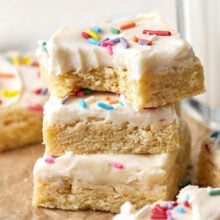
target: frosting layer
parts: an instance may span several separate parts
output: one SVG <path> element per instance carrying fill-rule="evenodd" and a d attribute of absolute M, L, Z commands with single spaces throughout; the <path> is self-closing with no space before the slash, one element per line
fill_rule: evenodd
<path fill-rule="evenodd" d="M 134 18 L 127 18 L 98 24 L 101 30 L 100 33 L 95 33 L 92 39 L 93 43 L 89 43 L 91 40 L 87 40 L 81 36 L 82 32 L 92 33 L 90 27 L 84 29 L 80 29 L 68 27 L 60 28 L 51 38 L 48 42 L 44 42 L 37 52 L 39 56 L 44 58 L 45 66 L 48 66 L 49 73 L 57 76 L 71 71 L 75 72 L 83 72 L 102 67 L 113 67 L 116 69 L 127 69 L 129 74 L 128 78 L 132 79 L 139 80 L 148 72 L 156 72 L 160 74 L 166 73 L 169 67 L 177 64 L 181 66 L 184 63 L 193 64 L 194 54 L 190 45 L 180 38 L 178 34 L 167 25 L 157 13 L 150 13 L 152 14 L 139 15 Z M 169 32 L 171 35 L 161 36 L 151 35 L 145 30 L 157 30 L 162 31 Z M 131 23 L 136 24 L 130 28 L 121 28 L 122 25 L 131 24 Z M 120 33 L 112 33 L 112 28 L 116 28 Z M 113 43 L 102 43 L 107 40 Z"/>
<path fill-rule="evenodd" d="M 52 95 L 47 103 L 46 103 L 44 111 L 44 120 L 49 124 L 57 124 L 62 125 L 65 123 L 70 123 L 79 120 L 84 121 L 90 118 L 96 118 L 104 120 L 104 122 L 110 122 L 118 124 L 122 123 L 127 122 L 132 126 L 137 126 L 142 127 L 162 125 L 164 123 L 169 123 L 175 120 L 179 121 L 179 117 L 176 112 L 175 104 L 169 105 L 163 107 L 157 108 L 148 108 L 137 110 L 131 107 L 126 101 L 123 95 L 118 96 L 114 94 L 108 93 L 102 93 L 94 92 L 86 96 L 80 97 L 67 97 L 64 99 L 60 99 Z M 68 100 L 64 103 L 63 105 L 64 100 Z"/>

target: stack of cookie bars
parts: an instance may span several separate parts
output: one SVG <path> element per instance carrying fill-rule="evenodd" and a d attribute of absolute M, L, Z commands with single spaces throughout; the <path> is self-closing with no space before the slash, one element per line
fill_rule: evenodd
<path fill-rule="evenodd" d="M 196 95 L 204 91 L 204 80 L 202 67 L 189 44 L 180 38 L 178 34 L 167 25 L 157 13 L 152 13 L 129 19 L 122 19 L 111 22 L 105 22 L 87 29 L 62 28 L 47 42 L 42 42 L 41 46 L 38 51 L 42 74 L 42 80 L 49 89 L 51 96 L 44 109 L 43 136 L 46 147 L 44 156 L 37 161 L 34 170 L 34 195 L 33 204 L 37 206 L 70 210 L 80 210 L 89 209 L 107 211 L 115 213 L 120 212 L 120 206 L 126 201 L 131 202 L 136 208 L 140 208 L 146 204 L 155 202 L 159 200 L 172 200 L 178 191 L 179 186 L 185 175 L 189 159 L 190 145 L 190 136 L 187 126 L 181 119 L 179 101 L 184 98 Z"/>

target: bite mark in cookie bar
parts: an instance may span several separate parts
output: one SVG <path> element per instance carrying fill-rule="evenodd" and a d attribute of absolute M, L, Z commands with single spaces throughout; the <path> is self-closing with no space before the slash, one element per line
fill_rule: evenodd
<path fill-rule="evenodd" d="M 193 96 L 204 91 L 204 82 L 203 69 L 198 59 L 195 55 L 190 45 L 180 38 L 178 34 L 165 23 L 157 13 L 142 15 L 129 19 L 123 19 L 100 24 L 98 33 L 92 29 L 61 28 L 58 32 L 54 34 L 48 42 L 39 48 L 38 55 L 41 65 L 43 80 L 49 88 L 52 94 L 62 98 L 81 88 L 88 88 L 94 90 L 111 92 L 124 94 L 132 106 L 140 109 L 146 107 L 156 107 L 161 106 L 178 101 L 183 98 Z"/>
<path fill-rule="evenodd" d="M 39 76 L 39 66 L 36 60 L 33 56 L 26 56 L 16 53 L 10 53 L 6 54 L 1 54 L 0 59 L 0 134 L 0 151 L 11 149 L 42 141 L 42 127 L 43 105 L 47 99 L 47 89 L 42 86 Z"/>
<path fill-rule="evenodd" d="M 134 109 L 127 103 L 124 96 L 108 93 L 92 92 L 88 90 L 82 90 L 77 93 L 78 97 L 74 96 L 68 96 L 63 99 L 56 98 L 55 96 L 51 96 L 45 106 L 43 132 L 44 130 L 44 141 L 46 145 L 46 154 L 50 154 L 55 156 L 59 156 L 65 153 L 65 151 L 72 151 L 77 154 L 90 153 L 153 153 L 170 152 L 179 148 L 179 132 L 180 122 L 179 113 L 177 109 L 178 104 L 169 105 L 159 108 L 145 108 L 140 110 Z M 82 95 L 83 91 L 88 94 Z"/>

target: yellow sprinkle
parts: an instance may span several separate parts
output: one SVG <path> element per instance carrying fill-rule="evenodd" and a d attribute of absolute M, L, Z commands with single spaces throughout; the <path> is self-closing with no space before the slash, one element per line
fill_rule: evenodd
<path fill-rule="evenodd" d="M 1 94 L 6 97 L 13 97 L 19 94 L 19 90 L 7 90 L 5 89 L 1 91 Z"/>
<path fill-rule="evenodd" d="M 87 32 L 90 36 L 96 40 L 100 40 L 100 36 L 96 34 L 93 30 L 89 29 L 88 31 L 87 29 Z"/>
<path fill-rule="evenodd" d="M 23 57 L 22 60 L 22 64 L 26 65 L 30 65 L 32 63 L 32 59 L 31 58 L 26 56 L 27 57 Z"/>
<path fill-rule="evenodd" d="M 183 135 L 179 135 L 179 142 L 182 143 L 184 139 L 184 136 Z"/>
<path fill-rule="evenodd" d="M 20 65 L 20 63 L 19 59 L 15 57 L 11 57 L 11 62 L 12 60 L 13 65 L 18 66 Z"/>

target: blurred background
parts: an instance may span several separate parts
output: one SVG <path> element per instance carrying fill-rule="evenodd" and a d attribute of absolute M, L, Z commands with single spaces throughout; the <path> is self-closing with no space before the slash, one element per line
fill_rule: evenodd
<path fill-rule="evenodd" d="M 109 1 L 99 0 L 22 0 L 0 0 L 0 53 L 8 50 L 35 51 L 38 45 L 37 44 L 39 40 L 47 40 L 60 26 L 89 26 L 97 21 L 104 20 L 110 20 L 122 17 L 129 17 L 141 13 L 146 13 L 157 10 L 172 27 L 176 29 L 176 19 L 175 0 L 113 0 Z"/>

